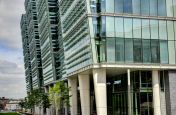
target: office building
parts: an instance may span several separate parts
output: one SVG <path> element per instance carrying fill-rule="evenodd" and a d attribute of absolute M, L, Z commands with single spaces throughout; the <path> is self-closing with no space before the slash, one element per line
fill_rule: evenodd
<path fill-rule="evenodd" d="M 176 0 L 84 0 L 37 0 L 37 9 L 39 28 L 39 35 L 41 46 L 41 52 L 43 71 L 44 86 L 49 87 L 54 84 L 56 80 L 66 80 L 71 88 L 70 93 L 72 95 L 70 99 L 71 105 L 71 115 L 75 115 L 79 114 L 86 115 L 94 114 L 101 115 L 176 115 L 176 95 L 175 91 L 176 75 L 176 4 Z"/>

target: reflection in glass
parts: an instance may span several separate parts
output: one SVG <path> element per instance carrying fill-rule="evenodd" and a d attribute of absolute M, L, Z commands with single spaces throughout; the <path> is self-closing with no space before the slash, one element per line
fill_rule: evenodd
<path fill-rule="evenodd" d="M 141 38 L 142 37 L 141 34 L 141 19 L 133 19 L 133 38 Z"/>
<path fill-rule="evenodd" d="M 103 16 L 101 18 L 101 36 L 104 36 L 105 38 L 106 34 L 106 18 L 107 17 Z"/>
<path fill-rule="evenodd" d="M 142 22 L 142 38 L 145 39 L 150 39 L 150 34 L 149 21 L 148 19 L 143 19 Z"/>
<path fill-rule="evenodd" d="M 106 40 L 107 54 L 107 62 L 115 62 L 115 38 L 107 38 Z"/>
<path fill-rule="evenodd" d="M 158 10 L 158 16 L 166 16 L 166 0 L 159 0 L 158 3 L 158 8 L 157 6 Z"/>
<path fill-rule="evenodd" d="M 168 40 L 174 40 L 174 30 L 173 26 L 173 24 L 174 26 L 173 21 L 167 21 L 167 30 L 168 36 Z"/>
<path fill-rule="evenodd" d="M 140 15 L 140 0 L 132 0 L 132 4 L 133 14 L 137 14 Z"/>
<path fill-rule="evenodd" d="M 134 53 L 133 51 L 134 55 L 134 62 L 142 62 L 142 46 L 141 39 L 134 39 L 134 44 L 133 49 L 134 47 Z"/>
<path fill-rule="evenodd" d="M 131 39 L 125 39 L 125 61 L 128 62 L 133 62 L 133 40 Z"/>
<path fill-rule="evenodd" d="M 159 57 L 160 51 L 158 40 L 151 40 L 151 54 L 152 58 L 151 59 L 152 63 L 159 63 L 160 60 L 159 59 L 160 55 Z"/>
<path fill-rule="evenodd" d="M 124 0 L 115 0 L 115 13 L 123 13 L 123 4 Z"/>
<path fill-rule="evenodd" d="M 128 13 L 131 14 L 132 12 L 132 0 L 124 0 L 124 13 Z"/>
<path fill-rule="evenodd" d="M 143 48 L 143 62 L 146 63 L 150 63 L 151 61 L 151 53 L 150 40 L 142 40 Z"/>
<path fill-rule="evenodd" d="M 115 36 L 114 33 L 115 35 L 115 30 L 113 29 L 115 29 L 114 25 L 115 21 L 114 23 L 114 17 L 106 17 L 106 36 L 109 37 L 114 37 Z"/>
<path fill-rule="evenodd" d="M 166 9 L 167 13 L 167 16 L 172 17 L 173 17 L 173 7 L 172 0 L 166 0 L 166 5 L 167 11 Z"/>
<path fill-rule="evenodd" d="M 150 16 L 157 16 L 157 9 L 158 5 L 157 7 L 158 0 L 150 0 Z M 159 5 L 159 7 L 160 7 L 160 6 Z"/>
<path fill-rule="evenodd" d="M 106 12 L 110 13 L 114 13 L 114 0 L 106 0 Z"/>
<path fill-rule="evenodd" d="M 141 15 L 149 15 L 149 0 L 141 0 Z"/>
<path fill-rule="evenodd" d="M 158 39 L 158 20 L 150 20 L 150 24 L 151 32 L 151 39 Z"/>
<path fill-rule="evenodd" d="M 116 61 L 120 62 L 124 61 L 124 38 L 116 38 Z"/>
<path fill-rule="evenodd" d="M 168 45 L 169 57 L 169 64 L 175 64 L 175 50 L 174 41 L 168 41 Z"/>
<path fill-rule="evenodd" d="M 166 22 L 167 21 L 159 20 L 159 39 L 166 40 L 167 40 L 167 33 Z"/>
<path fill-rule="evenodd" d="M 105 0 L 101 0 L 101 12 L 105 12 L 106 10 L 106 1 Z"/>
<path fill-rule="evenodd" d="M 161 40 L 160 43 L 160 60 L 162 61 L 159 61 L 163 64 L 168 64 L 168 44 L 166 40 Z"/>
<path fill-rule="evenodd" d="M 120 17 L 116 18 L 115 19 L 115 25 L 116 37 L 124 37 L 124 29 L 123 22 L 123 18 L 118 18 Z"/>
<path fill-rule="evenodd" d="M 132 38 L 132 18 L 124 18 L 124 30 L 125 38 Z"/>

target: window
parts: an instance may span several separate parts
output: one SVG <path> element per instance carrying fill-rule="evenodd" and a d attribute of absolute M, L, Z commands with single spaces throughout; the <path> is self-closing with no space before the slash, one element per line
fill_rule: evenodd
<path fill-rule="evenodd" d="M 167 40 L 167 33 L 166 22 L 167 21 L 159 20 L 159 39 L 166 40 Z"/>
<path fill-rule="evenodd" d="M 133 19 L 133 38 L 141 38 L 142 37 L 141 34 L 141 19 Z"/>
<path fill-rule="evenodd" d="M 124 29 L 123 22 L 123 18 L 115 18 L 115 25 L 116 37 L 124 37 Z"/>
<path fill-rule="evenodd" d="M 142 62 L 142 46 L 141 39 L 134 39 L 134 52 L 133 50 L 134 56 L 134 62 Z"/>
<path fill-rule="evenodd" d="M 104 36 L 105 38 L 106 34 L 106 18 L 107 17 L 103 16 L 101 18 L 101 36 Z"/>
<path fill-rule="evenodd" d="M 125 39 L 125 61 L 128 62 L 133 62 L 133 39 Z"/>
<path fill-rule="evenodd" d="M 140 0 L 132 0 L 132 4 L 133 14 L 137 14 L 140 15 Z"/>
<path fill-rule="evenodd" d="M 124 38 L 116 38 L 116 61 L 119 62 L 123 62 L 124 60 Z"/>
<path fill-rule="evenodd" d="M 143 19 L 142 22 L 142 38 L 145 39 L 150 39 L 150 35 L 149 24 L 149 20 L 147 19 Z"/>
<path fill-rule="evenodd" d="M 167 21 L 167 28 L 168 36 L 168 40 L 174 40 L 174 34 L 173 21 Z"/>
<path fill-rule="evenodd" d="M 160 63 L 164 64 L 168 64 L 168 45 L 166 44 L 168 44 L 166 40 L 160 40 L 160 61 L 161 59 Z"/>
<path fill-rule="evenodd" d="M 149 0 L 141 0 L 141 15 L 149 15 Z"/>
<path fill-rule="evenodd" d="M 114 13 L 114 0 L 106 0 L 106 12 L 110 13 Z"/>
<path fill-rule="evenodd" d="M 115 37 L 114 33 L 115 35 L 115 29 L 114 31 L 115 26 L 114 28 L 115 21 L 114 23 L 114 17 L 106 17 L 106 36 L 109 37 Z"/>
<path fill-rule="evenodd" d="M 159 0 L 158 3 L 158 8 L 157 6 L 158 10 L 158 16 L 166 16 L 166 1 L 164 0 Z"/>
<path fill-rule="evenodd" d="M 124 0 L 115 0 L 115 13 L 123 13 L 123 4 Z"/>
<path fill-rule="evenodd" d="M 132 12 L 132 0 L 124 0 L 124 13 L 128 13 L 131 14 Z"/>
<path fill-rule="evenodd" d="M 175 50 L 174 41 L 168 41 L 168 46 L 169 50 L 168 48 L 169 54 L 169 64 L 175 64 Z"/>
<path fill-rule="evenodd" d="M 158 5 L 157 7 L 158 0 L 150 0 L 150 16 L 157 16 L 157 9 Z M 160 7 L 160 6 L 159 5 L 159 7 Z"/>
<path fill-rule="evenodd" d="M 150 20 L 150 24 L 151 32 L 151 39 L 158 39 L 158 20 Z"/>
<path fill-rule="evenodd" d="M 166 5 L 167 11 L 166 9 L 167 13 L 167 16 L 172 17 L 173 17 L 173 7 L 172 0 L 166 0 Z"/>
<path fill-rule="evenodd" d="M 152 58 L 151 59 L 152 63 L 159 63 L 160 60 L 159 59 L 160 55 L 159 57 L 160 52 L 158 40 L 151 40 L 151 54 Z"/>
<path fill-rule="evenodd" d="M 115 38 L 107 38 L 106 41 L 107 39 L 106 44 L 107 42 L 106 46 L 107 44 L 107 62 L 115 62 Z"/>
<path fill-rule="evenodd" d="M 132 18 L 124 18 L 124 30 L 125 38 L 132 38 Z"/>
<path fill-rule="evenodd" d="M 143 48 L 143 62 L 146 63 L 150 63 L 151 61 L 151 53 L 150 40 L 142 40 Z"/>

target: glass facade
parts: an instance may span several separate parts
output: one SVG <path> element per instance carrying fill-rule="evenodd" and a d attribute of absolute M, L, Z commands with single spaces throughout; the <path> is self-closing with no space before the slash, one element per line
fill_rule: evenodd
<path fill-rule="evenodd" d="M 130 91 L 131 101 L 131 105 L 132 115 L 153 115 L 153 103 L 152 84 L 152 78 L 151 71 L 137 71 L 129 73 L 131 77 L 130 80 L 130 85 L 131 89 Z M 121 74 L 119 75 L 107 78 L 107 88 L 108 106 L 108 114 L 111 115 L 128 115 L 128 96 L 127 74 Z M 161 81 L 163 78 L 162 76 L 162 78 Z"/>
<path fill-rule="evenodd" d="M 138 18 L 116 17 L 111 17 L 107 16 L 101 18 L 102 25 L 100 30 L 102 34 L 101 33 L 101 38 L 104 39 L 105 44 L 105 47 L 102 46 L 101 49 L 106 55 L 101 55 L 100 58 L 103 59 L 107 59 L 105 60 L 101 60 L 101 62 L 116 63 L 116 62 L 125 63 L 151 63 L 158 64 L 156 63 L 167 64 L 175 64 L 175 51 L 176 53 L 175 44 L 175 37 L 176 31 L 175 29 L 176 25 L 175 21 L 166 20 L 158 19 L 148 19 Z M 106 57 L 101 57 L 104 56 Z"/>
<path fill-rule="evenodd" d="M 121 13 L 130 14 L 146 16 L 162 16 L 175 17 L 176 15 L 176 8 L 174 7 L 176 3 L 175 0 L 101 0 L 101 12 L 116 13 L 123 14 Z M 92 7 L 92 4 L 91 7 L 93 13 L 95 11 L 95 7 Z"/>

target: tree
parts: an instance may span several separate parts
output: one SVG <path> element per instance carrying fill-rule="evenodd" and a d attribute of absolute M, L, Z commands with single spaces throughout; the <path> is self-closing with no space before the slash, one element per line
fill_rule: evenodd
<path fill-rule="evenodd" d="M 50 104 L 48 95 L 45 93 L 44 94 L 44 90 L 40 89 L 38 89 L 31 91 L 32 92 L 28 95 L 27 100 L 26 98 L 24 102 L 21 102 L 21 107 L 25 108 L 26 109 L 31 109 L 33 113 L 33 111 L 35 106 L 39 106 L 41 110 L 41 106 L 42 107 L 44 108 L 44 112 L 46 112 L 46 108 L 49 108 Z"/>
<path fill-rule="evenodd" d="M 70 106 L 69 101 L 70 95 L 69 97 L 69 92 L 70 88 L 67 87 L 63 81 L 58 81 L 53 87 L 49 89 L 49 98 L 51 105 L 53 105 L 56 110 L 56 115 L 60 115 L 61 109 L 63 104 L 64 104 L 68 107 Z"/>

